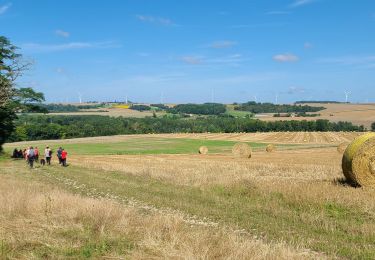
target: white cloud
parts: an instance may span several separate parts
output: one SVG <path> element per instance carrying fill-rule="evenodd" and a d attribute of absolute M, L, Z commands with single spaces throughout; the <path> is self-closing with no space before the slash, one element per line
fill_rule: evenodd
<path fill-rule="evenodd" d="M 220 57 L 214 57 L 194 56 L 184 56 L 180 59 L 185 63 L 193 65 L 200 65 L 213 66 L 220 65 L 239 66 L 240 63 L 244 61 L 243 56 L 240 54 L 233 54 L 229 55 Z"/>
<path fill-rule="evenodd" d="M 159 17 L 150 16 L 144 15 L 136 15 L 136 18 L 141 21 L 144 22 L 150 23 L 163 25 L 168 26 L 174 25 L 173 21 L 167 18 Z"/>
<path fill-rule="evenodd" d="M 228 48 L 232 47 L 238 43 L 234 41 L 217 41 L 213 43 L 210 46 L 210 47 L 218 49 L 224 48 Z"/>
<path fill-rule="evenodd" d="M 0 15 L 4 14 L 11 6 L 13 4 L 10 3 L 0 6 Z"/>
<path fill-rule="evenodd" d="M 286 94 L 292 95 L 297 94 L 302 94 L 306 92 L 306 89 L 302 87 L 291 86 L 291 88 L 290 86 L 286 92 Z"/>
<path fill-rule="evenodd" d="M 287 15 L 291 13 L 292 12 L 284 11 L 270 11 L 265 13 L 267 14 L 265 15 Z"/>
<path fill-rule="evenodd" d="M 71 50 L 84 49 L 103 48 L 116 48 L 121 47 L 120 45 L 113 42 L 108 41 L 106 42 L 74 42 L 63 44 L 48 44 L 30 43 L 22 44 L 21 47 L 23 50 L 33 52 L 53 52 Z"/>
<path fill-rule="evenodd" d="M 307 49 L 309 49 L 313 47 L 313 44 L 309 42 L 305 42 L 304 44 L 304 48 Z"/>
<path fill-rule="evenodd" d="M 273 59 L 278 62 L 295 62 L 299 60 L 299 57 L 293 54 L 287 53 L 285 54 L 280 54 L 273 56 Z"/>
<path fill-rule="evenodd" d="M 278 27 L 282 27 L 286 25 L 288 23 L 259 23 L 257 24 L 241 24 L 229 26 L 228 28 L 237 29 L 248 29 L 265 28 Z"/>
<path fill-rule="evenodd" d="M 188 64 L 195 65 L 201 64 L 202 62 L 202 57 L 194 56 L 185 56 L 181 58 L 182 61 Z"/>
<path fill-rule="evenodd" d="M 65 73 L 65 69 L 60 67 L 58 68 L 56 68 L 56 72 L 59 74 L 64 74 Z"/>
<path fill-rule="evenodd" d="M 317 0 L 296 0 L 288 7 L 294 8 L 302 6 L 309 4 L 310 4 L 316 1 Z"/>
<path fill-rule="evenodd" d="M 70 33 L 66 31 L 61 30 L 57 30 L 56 29 L 55 34 L 62 37 L 67 38 L 70 36 Z"/>

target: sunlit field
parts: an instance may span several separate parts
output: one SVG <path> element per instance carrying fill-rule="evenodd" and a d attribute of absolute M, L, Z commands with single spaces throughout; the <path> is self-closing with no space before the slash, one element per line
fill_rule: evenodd
<path fill-rule="evenodd" d="M 240 134 L 231 136 L 224 134 L 182 134 L 176 135 L 100 137 L 53 141 L 35 141 L 27 144 L 43 146 L 47 143 L 54 148 L 61 145 L 69 151 L 68 168 L 60 167 L 54 157 L 51 166 L 38 166 L 30 170 L 24 161 L 1 158 L 1 222 L 0 227 L 2 238 L 1 256 L 34 258 L 83 257 L 114 257 L 125 256 L 139 258 L 236 258 L 240 259 L 257 258 L 261 259 L 278 258 L 286 259 L 347 257 L 352 258 L 375 258 L 374 240 L 375 236 L 375 206 L 371 190 L 351 187 L 344 183 L 340 164 L 342 155 L 336 151 L 336 143 L 354 138 L 357 134 L 331 133 L 313 133 L 311 139 L 307 144 L 294 142 L 296 135 L 305 137 L 303 133 L 271 133 L 267 134 Z M 247 139 L 253 148 L 252 159 L 235 158 L 231 153 L 231 146 L 241 139 Z M 265 153 L 265 146 L 275 135 L 282 141 L 275 152 Z M 28 143 L 15 143 L 5 145 L 7 151 L 24 146 Z M 200 145 L 207 145 L 210 152 L 206 155 L 197 154 Z M 12 190 L 13 197 L 4 196 Z M 26 227 L 33 232 L 21 232 Z"/>

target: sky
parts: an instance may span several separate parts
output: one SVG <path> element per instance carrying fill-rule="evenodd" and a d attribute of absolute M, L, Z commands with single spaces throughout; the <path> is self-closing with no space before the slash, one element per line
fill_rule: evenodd
<path fill-rule="evenodd" d="M 156 103 L 221 102 L 225 103 L 255 101 L 264 102 L 290 103 L 299 100 L 328 100 L 345 101 L 345 91 L 350 102 L 375 102 L 375 0 L 243 0 L 191 0 L 187 1 L 165 0 L 93 0 L 87 1 L 65 0 L 0 0 L 0 35 L 8 37 L 25 59 L 33 62 L 33 66 L 18 82 L 19 87 L 32 87 L 44 93 L 48 102 L 78 102 L 80 95 L 83 101 L 123 101 L 127 98 L 135 102 Z"/>

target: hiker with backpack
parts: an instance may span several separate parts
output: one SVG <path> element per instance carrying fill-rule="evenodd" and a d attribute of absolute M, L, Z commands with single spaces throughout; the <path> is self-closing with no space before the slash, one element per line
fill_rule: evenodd
<path fill-rule="evenodd" d="M 61 159 L 62 151 L 62 147 L 59 147 L 58 151 L 57 149 L 57 155 L 59 162 L 59 164 L 62 164 L 62 157 Z"/>
<path fill-rule="evenodd" d="M 67 158 L 67 153 L 64 148 L 63 150 L 62 148 L 61 157 L 62 162 L 61 162 L 63 167 L 66 167 L 67 166 L 66 162 Z"/>
<path fill-rule="evenodd" d="M 44 154 L 45 152 L 45 159 L 47 164 L 50 165 L 51 165 L 52 150 L 48 147 L 50 146 L 46 146 L 45 150 Z"/>
<path fill-rule="evenodd" d="M 32 168 L 33 168 L 35 157 L 35 152 L 33 148 L 34 147 L 30 147 L 28 150 L 27 155 L 27 161 L 31 169 Z"/>
<path fill-rule="evenodd" d="M 35 147 L 34 150 L 34 158 L 35 162 L 39 162 L 39 151 L 38 147 Z"/>

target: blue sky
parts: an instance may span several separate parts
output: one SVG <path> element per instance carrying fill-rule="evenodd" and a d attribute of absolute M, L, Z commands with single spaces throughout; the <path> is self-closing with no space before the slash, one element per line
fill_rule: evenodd
<path fill-rule="evenodd" d="M 126 96 L 131 100 L 142 102 L 211 102 L 242 102 L 250 100 L 267 101 L 286 103 L 298 100 L 345 100 L 344 91 L 350 91 L 349 100 L 353 102 L 375 102 L 375 0 L 268 0 L 235 0 L 231 1 L 199 0 L 180 1 L 172 0 L 110 0 L 106 1 L 42 0 L 0 0 L 0 34 L 9 38 L 26 58 L 34 61 L 33 67 L 19 82 L 19 86 L 30 86 L 45 93 L 48 102 L 76 102 L 80 92 L 84 100 L 125 100 Z"/>

